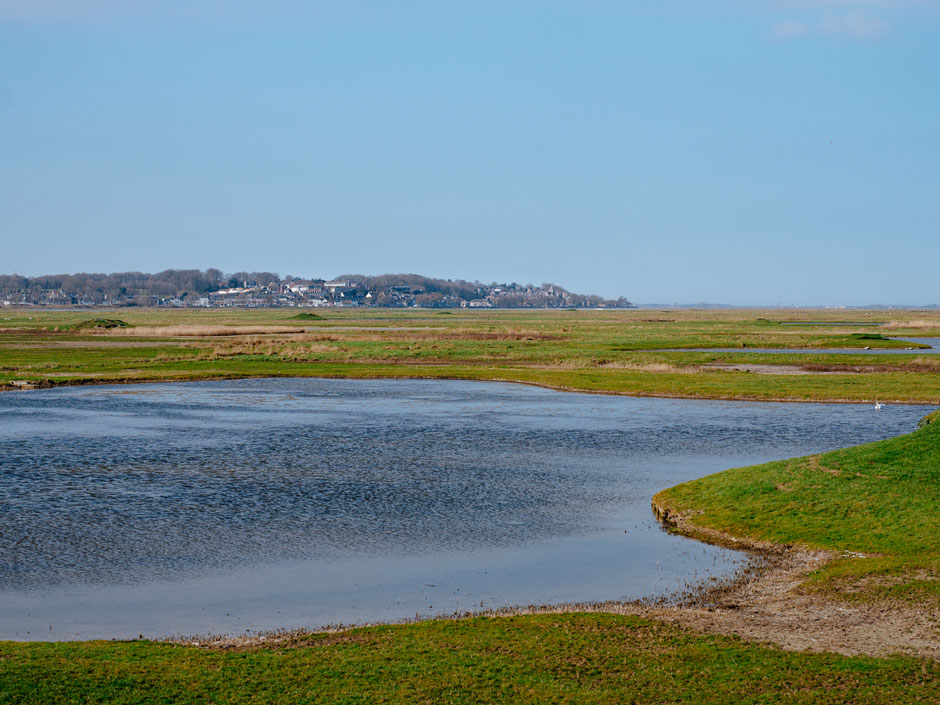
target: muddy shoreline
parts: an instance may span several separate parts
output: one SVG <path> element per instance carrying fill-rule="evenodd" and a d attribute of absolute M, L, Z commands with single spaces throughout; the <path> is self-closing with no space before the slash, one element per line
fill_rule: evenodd
<path fill-rule="evenodd" d="M 666 529 L 696 539 L 741 550 L 752 555 L 749 564 L 724 580 L 709 579 L 688 591 L 631 602 L 577 602 L 548 605 L 514 606 L 489 610 L 466 612 L 392 622 L 401 625 L 428 620 L 446 620 L 582 612 L 621 614 L 657 620 L 706 633 L 738 636 L 749 641 L 772 644 L 789 651 L 821 652 L 882 657 L 900 654 L 940 661 L 940 615 L 935 611 L 891 604 L 843 602 L 800 592 L 799 587 L 812 572 L 838 556 L 836 552 L 750 540 L 691 526 L 684 515 L 669 512 L 654 501 L 651 509 Z M 207 635 L 171 638 L 165 641 L 214 650 L 249 650 L 303 646 L 311 634 L 342 634 L 354 629 L 388 622 L 328 626 L 317 630 L 286 630 L 250 636 Z"/>

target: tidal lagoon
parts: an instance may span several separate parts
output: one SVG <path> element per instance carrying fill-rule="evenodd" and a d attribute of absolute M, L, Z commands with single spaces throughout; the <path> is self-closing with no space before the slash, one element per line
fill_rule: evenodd
<path fill-rule="evenodd" d="M 745 559 L 741 554 L 665 534 L 650 514 L 650 496 L 661 489 L 723 469 L 854 445 L 911 431 L 924 413 L 923 406 L 761 403 L 636 398 L 565 393 L 511 384 L 430 380 L 340 380 L 307 378 L 63 388 L 1 394 L 0 410 L 0 639 L 75 639 L 229 633 L 403 618 L 519 604 L 633 599 L 667 593 L 712 575 L 726 574 Z"/>

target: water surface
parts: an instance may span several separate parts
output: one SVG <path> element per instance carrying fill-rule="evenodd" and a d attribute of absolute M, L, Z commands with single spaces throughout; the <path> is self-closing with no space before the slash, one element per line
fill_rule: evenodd
<path fill-rule="evenodd" d="M 928 355 L 940 354 L 940 338 L 934 337 L 921 337 L 917 338 L 891 338 L 896 340 L 932 346 L 928 348 L 798 348 L 768 348 L 746 347 L 724 348 L 692 348 L 648 349 L 644 351 L 671 352 L 703 352 L 726 353 L 743 353 L 802 354 L 867 354 L 871 355 L 884 354 Z"/>
<path fill-rule="evenodd" d="M 0 638 L 51 639 L 232 632 L 406 617 L 514 604 L 637 598 L 678 589 L 690 580 L 731 570 L 740 555 L 663 533 L 650 515 L 649 499 L 657 490 L 725 468 L 852 445 L 911 431 L 928 408 L 892 405 L 876 412 L 869 406 L 650 399 L 563 393 L 518 385 L 453 381 L 264 379 L 42 390 L 0 393 Z"/>

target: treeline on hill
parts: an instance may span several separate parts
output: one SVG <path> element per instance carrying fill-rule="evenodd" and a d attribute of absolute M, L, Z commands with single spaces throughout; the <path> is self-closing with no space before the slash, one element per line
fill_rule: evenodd
<path fill-rule="evenodd" d="M 435 293 L 469 300 L 481 296 L 486 288 L 478 282 L 474 283 L 461 280 L 448 280 L 436 279 L 414 274 L 387 274 L 372 276 L 357 274 L 343 274 L 336 279 L 358 283 L 362 288 L 373 291 L 382 291 L 392 288 L 407 288 L 410 293 Z"/>
<path fill-rule="evenodd" d="M 375 276 L 352 274 L 342 275 L 332 282 L 289 276 L 282 279 L 277 273 L 244 271 L 230 274 L 212 268 L 205 270 L 167 270 L 153 274 L 139 272 L 62 274 L 27 277 L 16 275 L 0 275 L 0 300 L 6 304 L 83 305 L 254 305 L 324 305 L 341 303 L 376 306 L 458 306 L 474 302 L 497 307 L 631 306 L 624 297 L 613 301 L 597 296 L 573 294 L 561 287 L 551 284 L 534 285 L 502 284 L 439 279 L 413 274 L 386 274 Z"/>
<path fill-rule="evenodd" d="M 210 268 L 205 271 L 172 269 L 152 274 L 139 272 L 58 274 L 27 277 L 16 275 L 0 275 L 0 296 L 11 297 L 25 296 L 29 299 L 36 299 L 45 293 L 55 292 L 66 297 L 82 299 L 87 298 L 98 300 L 105 298 L 115 302 L 127 300 L 178 297 L 209 293 L 226 286 L 241 286 L 246 280 L 269 282 L 279 281 L 277 274 L 266 272 L 240 272 L 224 276 L 221 270 Z"/>
<path fill-rule="evenodd" d="M 427 300 L 423 301 L 423 305 L 434 305 L 437 299 L 455 299 L 469 301 L 476 299 L 487 298 L 497 307 L 528 307 L 540 305 L 601 306 L 631 307 L 632 303 L 624 297 L 609 301 L 600 296 L 575 294 L 557 285 L 546 283 L 536 286 L 532 284 L 521 285 L 515 282 L 509 284 L 470 282 L 463 280 L 443 280 L 415 274 L 386 274 L 375 276 L 356 274 L 343 274 L 336 279 L 358 283 L 358 288 L 375 292 L 387 292 L 393 289 L 401 289 Z"/>

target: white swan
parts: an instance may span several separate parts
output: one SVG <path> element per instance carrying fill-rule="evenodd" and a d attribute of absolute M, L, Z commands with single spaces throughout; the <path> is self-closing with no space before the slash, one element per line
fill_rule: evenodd
<path fill-rule="evenodd" d="M 875 403 L 875 407 L 873 407 L 877 410 L 883 409 L 885 405 L 882 403 L 876 401 Z"/>

